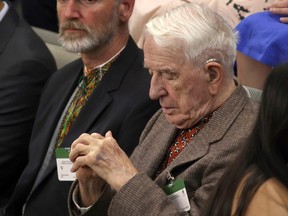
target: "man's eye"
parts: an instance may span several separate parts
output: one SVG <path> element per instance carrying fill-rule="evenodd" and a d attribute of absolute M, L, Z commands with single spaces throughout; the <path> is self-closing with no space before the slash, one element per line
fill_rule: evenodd
<path fill-rule="evenodd" d="M 91 4 L 96 2 L 98 0 L 81 0 L 83 3 L 87 4 Z"/>
<path fill-rule="evenodd" d="M 176 80 L 178 78 L 178 74 L 176 73 L 163 73 L 163 77 L 168 80 Z"/>

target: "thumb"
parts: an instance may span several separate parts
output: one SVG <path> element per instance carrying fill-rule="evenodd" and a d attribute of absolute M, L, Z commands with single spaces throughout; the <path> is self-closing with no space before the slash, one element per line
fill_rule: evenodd
<path fill-rule="evenodd" d="M 105 138 L 109 137 L 113 137 L 112 133 L 113 132 L 109 131 L 105 134 Z"/>

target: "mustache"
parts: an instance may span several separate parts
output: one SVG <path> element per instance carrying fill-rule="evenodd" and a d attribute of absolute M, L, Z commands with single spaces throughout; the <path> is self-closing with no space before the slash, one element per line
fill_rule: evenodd
<path fill-rule="evenodd" d="M 62 31 L 68 29 L 75 29 L 87 31 L 89 32 L 90 30 L 87 26 L 82 23 L 78 21 L 71 21 L 67 20 L 69 21 L 65 21 L 61 23 L 60 28 Z"/>

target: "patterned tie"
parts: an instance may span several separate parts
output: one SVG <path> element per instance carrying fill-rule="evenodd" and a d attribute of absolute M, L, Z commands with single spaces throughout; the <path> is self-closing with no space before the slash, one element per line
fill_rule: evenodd
<path fill-rule="evenodd" d="M 176 137 L 173 145 L 169 148 L 168 153 L 160 166 L 158 171 L 155 176 L 157 176 L 167 168 L 175 159 L 182 151 L 192 140 L 197 134 L 205 125 L 209 120 L 212 116 L 214 112 L 212 112 L 198 122 L 194 127 L 187 129 L 179 130 L 177 137 Z"/>
<path fill-rule="evenodd" d="M 71 126 L 74 121 L 78 116 L 82 108 L 86 103 L 93 90 L 96 88 L 99 82 L 110 67 L 112 63 L 113 63 L 117 56 L 103 66 L 88 70 L 85 66 L 84 70 L 84 74 L 86 74 L 86 76 L 83 75 L 80 79 L 77 91 L 69 106 L 61 124 L 61 125 L 56 143 L 55 148 L 59 148 L 64 138 L 67 134 Z"/>

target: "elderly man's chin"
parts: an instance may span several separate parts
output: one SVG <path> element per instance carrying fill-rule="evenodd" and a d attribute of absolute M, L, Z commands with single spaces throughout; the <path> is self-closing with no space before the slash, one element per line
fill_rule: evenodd
<path fill-rule="evenodd" d="M 191 125 L 191 120 L 187 118 L 186 118 L 182 115 L 177 115 L 165 114 L 165 116 L 168 122 L 173 125 L 179 129 L 186 129 L 191 127 L 194 125 Z"/>

